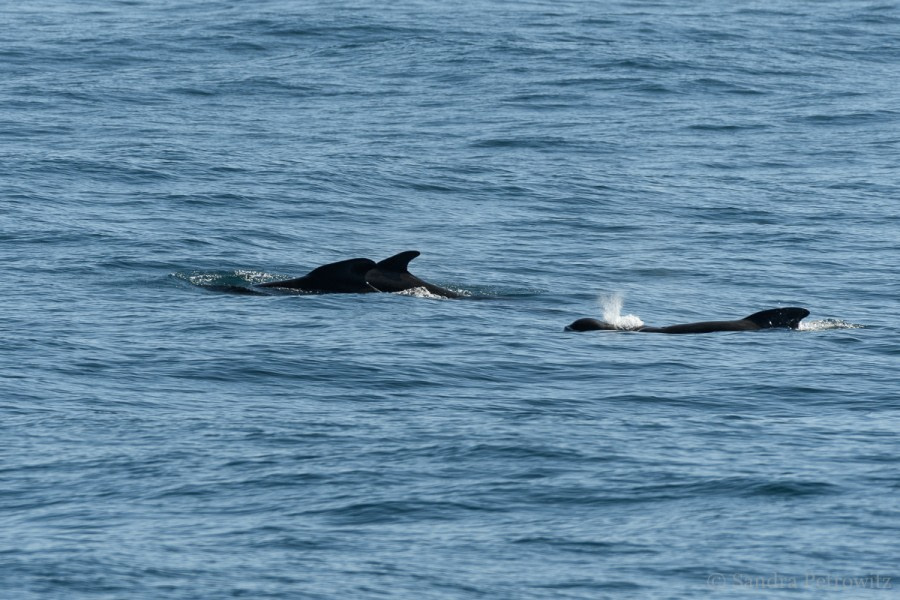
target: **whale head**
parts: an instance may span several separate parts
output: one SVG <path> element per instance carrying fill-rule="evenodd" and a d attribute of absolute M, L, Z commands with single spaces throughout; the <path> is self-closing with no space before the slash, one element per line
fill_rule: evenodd
<path fill-rule="evenodd" d="M 566 326 L 565 330 L 579 332 L 583 331 L 606 330 L 618 330 L 615 326 L 609 323 L 592 318 L 581 318 Z"/>

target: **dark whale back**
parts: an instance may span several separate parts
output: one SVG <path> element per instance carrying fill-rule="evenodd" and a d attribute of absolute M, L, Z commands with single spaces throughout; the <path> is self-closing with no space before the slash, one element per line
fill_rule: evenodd
<path fill-rule="evenodd" d="M 398 292 L 418 288 L 424 288 L 433 294 L 449 298 L 457 298 L 459 294 L 420 279 L 408 271 L 409 262 L 421 254 L 417 251 L 405 251 L 377 263 L 365 276 L 368 284 L 380 292 Z"/>
<path fill-rule="evenodd" d="M 708 333 L 722 331 L 749 331 L 774 328 L 782 328 L 797 329 L 801 320 L 810 314 L 806 308 L 792 307 L 763 310 L 741 319 L 729 321 L 713 321 L 674 325 L 663 327 L 643 327 L 641 331 L 673 334 L 696 333 Z"/>
<path fill-rule="evenodd" d="M 355 258 L 324 265 L 313 270 L 305 276 L 291 280 L 271 282 L 260 284 L 258 287 L 295 289 L 313 293 L 365 293 L 378 291 L 366 282 L 366 274 L 375 266 L 375 262 L 367 258 Z"/>
<path fill-rule="evenodd" d="M 712 321 L 683 324 L 679 324 L 662 327 L 642 327 L 640 331 L 655 333 L 680 334 L 687 334 L 708 333 L 722 331 L 741 331 L 756 330 L 761 329 L 754 323 L 749 321 L 743 320 L 723 321 Z"/>

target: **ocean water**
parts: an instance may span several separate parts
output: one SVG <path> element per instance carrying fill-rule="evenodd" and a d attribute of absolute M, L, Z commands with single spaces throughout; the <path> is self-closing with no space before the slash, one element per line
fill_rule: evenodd
<path fill-rule="evenodd" d="M 0 597 L 14 599 L 426 598 L 435 599 L 759 598 L 894 597 L 900 581 L 900 346 L 897 341 L 900 256 L 900 6 L 896 1 L 700 1 L 394 2 L 37 0 L 0 6 L 0 276 L 5 282 L 0 323 Z M 451 301 L 421 294 L 241 295 L 222 290 L 306 273 L 318 265 L 353 257 L 383 258 L 408 249 L 420 250 L 411 272 L 466 295 Z M 777 305 L 809 308 L 803 329 L 673 336 L 628 332 L 566 333 L 563 326 L 585 316 L 656 325 L 740 317 Z"/>

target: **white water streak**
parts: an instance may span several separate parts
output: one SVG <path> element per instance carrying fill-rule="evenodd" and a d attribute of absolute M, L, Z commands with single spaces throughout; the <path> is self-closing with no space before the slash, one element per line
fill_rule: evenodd
<path fill-rule="evenodd" d="M 823 319 L 825 320 L 806 321 L 802 321 L 799 325 L 798 329 L 802 331 L 819 331 L 835 329 L 855 329 L 864 328 L 863 325 L 851 323 L 847 321 L 836 319 Z"/>
<path fill-rule="evenodd" d="M 446 297 L 432 293 L 424 287 L 414 287 L 416 288 L 411 288 L 397 292 L 395 294 L 421 298 L 434 299 L 438 299 L 442 300 L 447 299 Z"/>

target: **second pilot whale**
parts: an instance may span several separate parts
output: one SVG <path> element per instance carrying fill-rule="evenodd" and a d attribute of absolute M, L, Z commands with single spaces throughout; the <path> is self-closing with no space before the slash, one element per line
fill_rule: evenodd
<path fill-rule="evenodd" d="M 724 331 L 747 331 L 778 328 L 798 329 L 801 320 L 810 314 L 807 309 L 798 307 L 785 307 L 765 310 L 750 315 L 742 319 L 726 321 L 708 321 L 673 325 L 661 327 L 644 326 L 633 330 L 642 332 L 676 334 L 694 334 Z M 564 328 L 569 331 L 619 330 L 616 326 L 610 323 L 591 318 L 581 318 Z"/>

